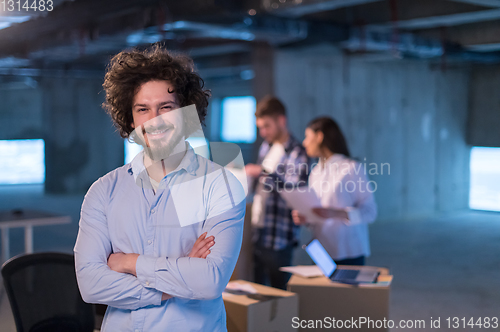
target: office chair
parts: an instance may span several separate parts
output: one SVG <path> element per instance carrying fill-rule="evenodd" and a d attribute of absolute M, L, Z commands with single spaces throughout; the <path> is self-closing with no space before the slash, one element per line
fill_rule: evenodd
<path fill-rule="evenodd" d="M 77 284 L 74 259 L 73 255 L 60 253 L 36 253 L 17 256 L 4 263 L 1 270 L 4 284 L 12 310 L 18 332 L 92 332 L 94 328 L 94 305 L 85 303 L 82 299 Z"/>

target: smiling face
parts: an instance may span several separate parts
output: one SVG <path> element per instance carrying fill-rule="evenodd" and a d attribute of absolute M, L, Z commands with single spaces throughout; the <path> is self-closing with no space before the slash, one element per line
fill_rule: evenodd
<path fill-rule="evenodd" d="M 150 81 L 141 85 L 134 97 L 132 105 L 133 124 L 132 126 L 135 130 L 134 140 L 139 144 L 143 145 L 145 151 L 152 160 L 159 160 L 167 158 L 185 135 L 185 129 L 183 113 L 179 108 L 179 102 L 173 86 L 167 81 Z"/>

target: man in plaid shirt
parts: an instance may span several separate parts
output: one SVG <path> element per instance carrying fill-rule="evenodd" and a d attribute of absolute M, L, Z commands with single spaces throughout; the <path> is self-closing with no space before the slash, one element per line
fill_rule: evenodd
<path fill-rule="evenodd" d="M 291 265 L 293 248 L 297 246 L 299 237 L 299 227 L 295 225 L 291 216 L 291 211 L 279 193 L 285 190 L 289 190 L 294 187 L 307 185 L 309 166 L 309 160 L 301 143 L 290 134 L 287 128 L 286 112 L 282 103 L 276 98 L 267 96 L 258 103 L 256 113 L 256 121 L 259 132 L 264 141 L 260 148 L 257 164 L 250 164 L 246 166 L 247 174 L 256 179 L 260 186 L 261 190 L 257 190 L 256 195 L 262 194 L 262 200 L 260 204 L 255 198 L 253 203 L 263 205 L 257 210 L 253 208 L 252 213 L 254 252 L 254 274 L 255 282 L 270 285 L 277 288 L 285 289 L 290 274 L 279 271 L 279 267 Z M 280 146 L 282 152 L 276 165 L 271 166 L 272 170 L 262 166 L 264 160 L 270 153 L 274 145 Z M 257 224 L 256 220 L 260 220 Z"/>

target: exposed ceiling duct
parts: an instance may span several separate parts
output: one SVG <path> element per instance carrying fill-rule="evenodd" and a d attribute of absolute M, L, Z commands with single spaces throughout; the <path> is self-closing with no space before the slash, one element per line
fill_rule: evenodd
<path fill-rule="evenodd" d="M 263 0 L 262 5 L 269 13 L 280 16 L 291 17 L 300 17 L 311 14 L 343 8 L 370 3 L 377 2 L 383 0 L 324 0 L 320 1 L 300 0 L 285 1 L 281 0 Z"/>
<path fill-rule="evenodd" d="M 254 43 L 266 43 L 276 47 L 323 42 L 331 43 L 360 54 L 378 52 L 396 54 L 401 57 L 429 58 L 453 55 L 465 61 L 493 62 L 499 58 L 496 51 L 500 49 L 500 0 L 423 0 L 419 4 L 404 0 L 250 0 L 236 3 L 226 0 L 165 2 L 154 0 L 81 0 L 69 1 L 57 0 L 53 12 L 30 16 L 28 21 L 19 13 L 0 16 L 0 27 L 10 25 L 0 31 L 0 68 L 29 67 L 33 68 L 74 69 L 86 68 L 94 70 L 102 69 L 110 55 L 129 47 L 139 47 L 157 42 L 164 42 L 171 48 L 188 53 L 195 57 L 219 57 L 234 54 L 250 54 Z M 482 30 L 474 31 L 476 25 L 481 26 Z M 245 64 L 229 64 L 228 68 Z M 477 36 L 489 36 L 482 39 Z"/>
<path fill-rule="evenodd" d="M 459 45 L 420 37 L 410 33 L 399 33 L 396 39 L 393 32 L 356 28 L 352 28 L 350 38 L 346 41 L 341 43 L 342 47 L 351 52 L 392 52 L 396 58 L 403 58 L 407 57 L 425 59 L 437 58 L 445 56 L 451 59 L 482 63 L 500 63 L 500 53 L 495 52 L 489 53 L 480 53 L 465 49 Z"/>

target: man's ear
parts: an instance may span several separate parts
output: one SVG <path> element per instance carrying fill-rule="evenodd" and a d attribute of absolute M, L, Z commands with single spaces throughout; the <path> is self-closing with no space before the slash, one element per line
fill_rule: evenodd
<path fill-rule="evenodd" d="M 282 128 L 286 128 L 287 126 L 287 120 L 286 116 L 282 115 L 279 115 L 278 117 L 278 121 L 280 125 Z"/>

